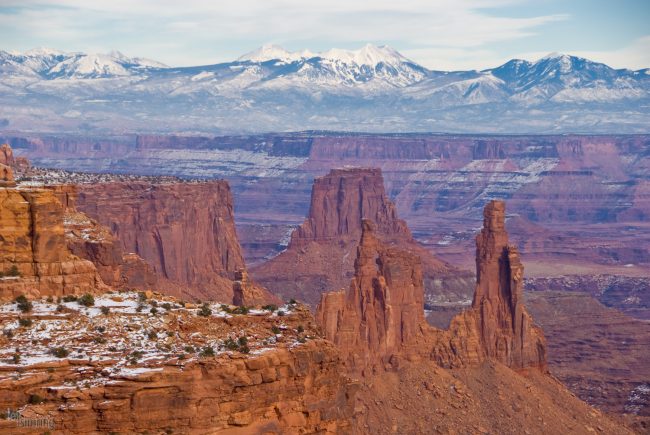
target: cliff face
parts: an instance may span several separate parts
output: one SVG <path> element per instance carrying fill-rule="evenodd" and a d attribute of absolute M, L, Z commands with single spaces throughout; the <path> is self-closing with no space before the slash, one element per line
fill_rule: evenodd
<path fill-rule="evenodd" d="M 345 287 L 354 274 L 354 260 L 356 249 L 362 235 L 362 219 L 371 219 L 376 227 L 375 236 L 384 243 L 416 253 L 421 258 L 427 293 L 438 294 L 446 292 L 464 294 L 466 275 L 438 259 L 415 242 L 405 222 L 398 218 L 395 206 L 388 198 L 385 191 L 381 171 L 377 169 L 354 168 L 333 170 L 326 176 L 317 178 L 313 185 L 309 215 L 301 226 L 292 233 L 290 242 L 286 250 L 268 262 L 253 268 L 251 272 L 255 278 L 268 288 L 286 298 L 293 297 L 315 305 L 321 293 L 333 288 Z"/>
<path fill-rule="evenodd" d="M 416 255 L 381 244 L 374 235 L 372 223 L 364 222 L 364 230 L 355 265 L 355 275 L 347 293 L 337 292 L 323 295 L 317 316 L 327 338 L 341 345 L 344 354 L 353 370 L 363 369 L 368 366 L 388 363 L 401 356 L 408 358 L 427 357 L 445 367 L 475 365 L 487 359 L 495 360 L 515 369 L 535 367 L 546 371 L 546 351 L 543 332 L 532 324 L 532 320 L 524 308 L 521 291 L 523 269 L 515 249 L 508 245 L 508 238 L 504 228 L 505 208 L 503 202 L 493 201 L 486 206 L 484 228 L 477 238 L 477 283 L 472 308 L 452 318 L 449 330 L 443 331 L 427 326 L 423 314 L 423 289 L 421 268 Z"/>
<path fill-rule="evenodd" d="M 75 293 L 91 292 L 105 287 L 94 266 L 90 261 L 83 260 L 72 254 L 67 247 L 64 228 L 64 208 L 52 190 L 35 188 L 0 188 L 0 268 L 7 276 L 0 279 L 0 298 L 7 299 L 23 294 L 35 296 L 39 295 L 54 296 Z M 7 273 L 15 267 L 15 273 Z"/>
<path fill-rule="evenodd" d="M 199 183 L 180 183 L 159 184 L 135 181 L 80 185 L 77 207 L 82 211 L 110 229 L 126 252 L 137 254 L 152 266 L 154 272 L 164 278 L 191 288 L 191 294 L 197 298 L 229 301 L 233 298 L 232 282 L 236 271 L 245 268 L 234 225 L 232 198 L 228 184 L 224 180 Z"/>

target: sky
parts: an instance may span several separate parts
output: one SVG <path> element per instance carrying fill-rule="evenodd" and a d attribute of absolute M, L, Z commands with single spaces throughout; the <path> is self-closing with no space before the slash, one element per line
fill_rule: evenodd
<path fill-rule="evenodd" d="M 608 64 L 612 67 L 638 69 L 650 67 L 650 0 L 301 0 L 0 0 L 0 49 L 22 51 L 40 46 L 62 50 L 103 53 L 118 50 L 129 56 L 150 58 L 172 66 L 202 65 L 230 61 L 264 44 L 277 44 L 289 50 L 321 51 L 331 48 L 356 49 L 368 43 L 391 46 L 409 58 L 429 68 L 440 70 L 483 69 L 497 66 L 513 58 L 534 60 L 552 52 L 572 54 Z"/>

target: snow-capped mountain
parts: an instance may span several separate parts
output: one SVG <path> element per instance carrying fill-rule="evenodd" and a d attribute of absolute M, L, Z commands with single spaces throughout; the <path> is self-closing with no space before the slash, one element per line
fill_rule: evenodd
<path fill-rule="evenodd" d="M 427 69 L 389 47 L 368 44 L 357 50 L 331 49 L 323 52 L 289 51 L 277 45 L 265 45 L 230 62 L 204 66 L 173 68 L 151 60 L 128 57 L 118 52 L 103 54 L 69 53 L 48 49 L 39 49 L 21 53 L 0 51 L 0 94 L 4 103 L 0 111 L 0 123 L 5 129 L 76 130 L 80 128 L 107 131 L 242 131 L 322 129 L 381 131 L 534 132 L 546 131 L 633 132 L 650 130 L 650 76 L 647 69 L 635 71 L 614 68 L 582 58 L 555 53 L 534 61 L 514 59 L 496 68 L 480 71 L 436 71 Z"/>
<path fill-rule="evenodd" d="M 61 78 L 70 79 L 108 78 L 133 75 L 146 69 L 155 68 L 166 68 L 166 65 L 152 60 L 140 58 L 129 58 L 117 50 L 106 54 L 66 53 L 61 51 L 44 48 L 40 48 L 21 53 L 0 51 L 0 74 L 7 74 L 12 75 L 19 71 L 24 74 L 31 76 L 39 76 L 45 79 L 57 79 Z"/>

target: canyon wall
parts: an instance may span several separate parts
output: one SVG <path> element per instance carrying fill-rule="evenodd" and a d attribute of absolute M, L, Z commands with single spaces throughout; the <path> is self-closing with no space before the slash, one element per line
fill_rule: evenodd
<path fill-rule="evenodd" d="M 6 300 L 23 294 L 31 296 L 58 296 L 96 291 L 105 287 L 93 263 L 75 256 L 67 247 L 64 226 L 65 209 L 52 190 L 41 188 L 0 188 L 0 269 L 3 273 L 0 283 L 0 298 Z"/>
<path fill-rule="evenodd" d="M 91 183 L 79 185 L 77 208 L 109 228 L 126 253 L 134 253 L 143 258 L 152 268 L 153 272 L 166 280 L 187 288 L 186 293 L 197 299 L 233 301 L 233 282 L 236 272 L 246 269 L 236 234 L 233 211 L 233 202 L 229 187 L 226 181 L 158 183 L 146 181 Z M 258 289 L 265 297 L 272 298 L 264 289 Z"/>
<path fill-rule="evenodd" d="M 430 327 L 424 319 L 423 310 L 424 295 L 421 266 L 418 257 L 409 252 L 385 245 L 375 235 L 374 225 L 369 221 L 364 221 L 362 239 L 357 251 L 354 277 L 347 291 L 323 294 L 317 312 L 317 318 L 323 329 L 325 336 L 339 345 L 351 369 L 362 371 L 374 365 L 394 364 L 402 357 L 409 359 L 415 357 L 431 359 L 443 367 L 459 367 L 476 365 L 488 359 L 498 361 L 514 369 L 535 368 L 547 371 L 545 340 L 542 331 L 534 325 L 523 304 L 522 288 L 523 270 L 516 248 L 508 244 L 508 236 L 504 229 L 505 207 L 504 202 L 492 201 L 484 209 L 484 229 L 477 237 L 477 282 L 472 307 L 453 318 L 449 329 L 444 331 Z"/>
<path fill-rule="evenodd" d="M 385 243 L 413 252 L 421 258 L 427 296 L 432 298 L 454 294 L 458 297 L 466 296 L 469 292 L 468 274 L 453 267 L 435 257 L 415 241 L 406 223 L 398 218 L 396 209 L 385 193 L 381 170 L 369 168 L 333 169 L 328 175 L 316 178 L 313 186 L 309 213 L 303 224 L 293 231 L 287 249 L 269 261 L 251 269 L 252 275 L 261 283 L 276 293 L 286 298 L 294 297 L 315 305 L 321 293 L 329 289 L 345 287 L 353 275 L 355 251 L 362 235 L 362 221 L 367 218 L 375 222 L 377 236 Z"/>

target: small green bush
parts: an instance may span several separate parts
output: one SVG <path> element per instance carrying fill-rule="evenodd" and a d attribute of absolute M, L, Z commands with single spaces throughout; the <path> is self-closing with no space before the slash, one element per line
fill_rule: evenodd
<path fill-rule="evenodd" d="M 229 338 L 225 340 L 224 343 L 225 348 L 229 350 L 233 350 L 233 351 L 238 349 L 238 344 L 231 338 Z"/>
<path fill-rule="evenodd" d="M 0 277 L 20 277 L 21 275 L 16 265 L 12 265 L 8 270 L 4 272 L 0 272 Z"/>
<path fill-rule="evenodd" d="M 12 358 L 13 364 L 19 364 L 21 359 L 21 357 L 19 353 L 15 353 Z"/>
<path fill-rule="evenodd" d="M 249 308 L 245 306 L 238 306 L 231 311 L 233 315 L 234 314 L 238 314 L 245 315 L 249 313 Z"/>
<path fill-rule="evenodd" d="M 246 345 L 240 347 L 239 351 L 245 354 L 251 353 L 250 352 L 250 348 Z"/>
<path fill-rule="evenodd" d="M 280 309 L 277 313 L 277 315 L 281 317 L 286 315 L 285 311 L 281 310 Z"/>
<path fill-rule="evenodd" d="M 280 328 L 274 325 L 271 329 L 272 333 L 277 335 L 278 334 L 281 332 Z"/>
<path fill-rule="evenodd" d="M 193 353 L 195 350 L 193 346 L 189 345 L 188 345 L 184 347 L 184 351 L 187 353 Z"/>
<path fill-rule="evenodd" d="M 26 318 L 20 318 L 19 321 L 19 325 L 23 327 L 28 327 L 32 326 L 32 319 Z"/>
<path fill-rule="evenodd" d="M 3 331 L 3 335 L 9 339 L 12 339 L 14 336 L 14 331 L 11 329 L 4 329 Z"/>
<path fill-rule="evenodd" d="M 150 313 L 155 315 L 156 313 L 157 315 L 158 311 L 156 307 L 155 306 L 150 309 Z"/>
<path fill-rule="evenodd" d="M 197 314 L 200 316 L 208 317 L 209 316 L 212 314 L 212 311 L 207 303 L 204 303 L 199 310 Z"/>
<path fill-rule="evenodd" d="M 44 402 L 44 398 L 43 398 L 37 394 L 31 394 L 28 401 L 29 404 L 39 404 L 43 402 Z"/>
<path fill-rule="evenodd" d="M 110 312 L 110 308 L 107 306 L 102 306 L 101 309 L 102 314 L 104 315 L 108 315 Z"/>
<path fill-rule="evenodd" d="M 294 305 L 298 302 L 293 298 L 292 297 L 289 301 L 290 306 L 291 305 Z"/>
<path fill-rule="evenodd" d="M 70 351 L 63 347 L 58 347 L 51 349 L 52 356 L 53 355 L 58 358 L 64 358 L 68 356 L 70 352 Z"/>
<path fill-rule="evenodd" d="M 299 325 L 297 328 L 297 332 L 299 333 L 303 333 L 304 332 L 304 328 L 303 325 Z"/>
<path fill-rule="evenodd" d="M 48 296 L 46 300 L 49 303 L 53 303 L 54 301 L 53 297 L 52 296 Z"/>
<path fill-rule="evenodd" d="M 28 312 L 32 310 L 33 306 L 33 304 L 23 295 L 19 295 L 15 300 L 16 305 L 17 303 L 17 308 L 22 312 Z"/>
<path fill-rule="evenodd" d="M 270 304 L 262 307 L 264 310 L 272 312 L 276 311 L 279 308 L 276 305 Z"/>
<path fill-rule="evenodd" d="M 246 336 L 242 336 L 238 338 L 238 342 L 239 346 L 244 346 L 248 344 L 248 340 Z"/>
<path fill-rule="evenodd" d="M 98 326 L 94 329 L 97 331 L 101 333 L 104 333 L 106 331 L 106 327 L 104 326 Z"/>
<path fill-rule="evenodd" d="M 213 348 L 209 346 L 205 346 L 200 353 L 200 356 L 205 357 L 210 357 L 215 356 L 215 353 Z"/>
<path fill-rule="evenodd" d="M 168 302 L 166 302 L 162 304 L 162 308 L 168 311 L 172 309 L 172 307 L 170 303 Z"/>
<path fill-rule="evenodd" d="M 95 302 L 94 296 L 88 293 L 87 293 L 78 298 L 77 302 L 81 305 L 88 307 L 92 306 L 96 303 Z"/>
<path fill-rule="evenodd" d="M 67 295 L 63 297 L 63 302 L 73 302 L 78 300 L 77 296 L 73 295 Z"/>

